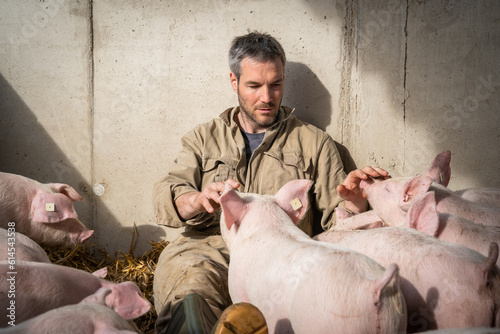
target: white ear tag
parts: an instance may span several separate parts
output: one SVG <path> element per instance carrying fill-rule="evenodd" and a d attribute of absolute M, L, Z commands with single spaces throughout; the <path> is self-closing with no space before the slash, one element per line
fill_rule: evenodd
<path fill-rule="evenodd" d="M 293 209 L 296 210 L 300 209 L 303 206 L 299 198 L 294 198 L 296 199 L 293 199 L 290 203 Z"/>
<path fill-rule="evenodd" d="M 53 203 L 46 203 L 46 210 L 47 212 L 51 212 L 55 211 L 55 204 Z"/>

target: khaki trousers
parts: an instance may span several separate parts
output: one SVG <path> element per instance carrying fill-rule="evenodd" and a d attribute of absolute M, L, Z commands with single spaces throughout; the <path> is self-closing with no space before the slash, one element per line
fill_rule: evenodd
<path fill-rule="evenodd" d="M 195 292 L 205 298 L 217 317 L 232 303 L 228 291 L 228 275 L 229 253 L 221 235 L 215 235 L 200 231 L 191 230 L 182 233 L 173 241 L 167 245 L 160 255 L 157 265 L 153 284 L 154 302 L 158 317 L 156 324 L 156 329 L 159 334 L 167 327 L 175 309 L 186 295 Z"/>

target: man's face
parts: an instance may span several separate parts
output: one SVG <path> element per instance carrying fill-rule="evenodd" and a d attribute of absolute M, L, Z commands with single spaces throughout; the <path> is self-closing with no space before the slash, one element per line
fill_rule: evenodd
<path fill-rule="evenodd" d="M 244 131 L 254 133 L 262 132 L 269 127 L 276 121 L 284 90 L 284 69 L 281 60 L 277 57 L 274 62 L 258 62 L 250 58 L 243 59 L 241 63 L 241 73 L 239 81 L 233 73 L 230 74 L 231 83 L 233 88 L 237 93 L 240 106 L 242 113 L 240 121 Z"/>

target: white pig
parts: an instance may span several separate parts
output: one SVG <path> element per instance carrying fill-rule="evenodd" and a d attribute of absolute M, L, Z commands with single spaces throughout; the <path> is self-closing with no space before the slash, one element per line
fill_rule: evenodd
<path fill-rule="evenodd" d="M 413 228 L 417 230 L 447 242 L 459 244 L 475 250 L 484 255 L 488 253 L 490 245 L 493 242 L 500 244 L 500 227 L 487 225 L 478 224 L 462 218 L 445 213 L 441 213 L 437 212 L 435 196 L 433 190 L 422 195 L 414 201 L 408 212 L 405 227 Z M 496 262 L 500 266 L 500 257 Z"/>
<path fill-rule="evenodd" d="M 10 326 L 0 331 L 3 334 L 25 334 L 29 333 L 46 334 L 106 334 L 129 334 L 138 333 L 136 328 L 112 309 L 105 305 L 105 298 L 111 293 L 111 289 L 101 288 L 95 294 L 88 297 L 77 304 L 65 306 L 51 310 L 23 322 L 11 322 Z"/>
<path fill-rule="evenodd" d="M 434 182 L 430 177 L 421 175 L 410 178 L 397 178 L 382 180 L 375 180 L 371 178 L 361 181 L 360 186 L 367 195 L 368 201 L 380 218 L 389 226 L 401 226 L 405 221 L 407 212 L 411 206 L 414 200 L 423 195 L 429 191 L 434 191 L 437 205 L 437 212 L 446 213 L 469 220 L 476 223 L 487 225 L 500 226 L 500 208 L 485 206 L 464 199 L 449 189 L 441 185 Z"/>
<path fill-rule="evenodd" d="M 17 261 L 13 267 L 8 262 L 2 261 L 0 265 L 0 308 L 7 311 L 14 300 L 15 318 L 17 322 L 24 321 L 55 308 L 76 303 L 93 294 L 102 287 L 108 288 L 112 291 L 106 298 L 106 304 L 126 319 L 131 319 L 141 316 L 150 310 L 151 304 L 144 299 L 141 292 L 135 283 L 131 282 L 115 283 L 105 280 L 85 271 L 60 265 L 23 261 Z M 0 318 L 0 327 L 6 327 L 10 319 L 4 316 Z"/>
<path fill-rule="evenodd" d="M 250 194 L 240 194 L 227 184 L 220 200 L 222 210 L 221 221 L 221 232 L 230 252 L 230 259 L 228 283 L 232 302 L 247 302 L 256 306 L 264 314 L 270 333 L 403 333 L 406 329 L 406 306 L 399 287 L 398 269 L 395 264 L 388 265 L 387 270 L 371 259 L 359 253 L 327 243 L 314 241 L 295 225 L 306 212 L 308 204 L 308 191 L 312 183 L 308 180 L 295 180 L 286 184 L 273 196 Z"/>
<path fill-rule="evenodd" d="M 437 207 L 437 212 L 448 213 L 480 224 L 500 226 L 500 207 L 490 207 L 486 206 L 466 200 L 467 196 L 461 197 L 462 194 L 454 192 L 447 188 L 451 175 L 451 170 L 450 165 L 451 155 L 450 151 L 446 150 L 436 156 L 427 171 L 425 175 L 418 175 L 414 177 L 404 177 L 389 179 L 374 179 L 370 178 L 362 181 L 360 185 L 367 195 L 369 203 L 380 218 L 389 226 L 399 226 L 405 223 L 406 213 L 414 200 L 428 191 L 435 191 L 436 195 Z"/>
<path fill-rule="evenodd" d="M 79 221 L 73 205 L 73 201 L 82 201 L 83 199 L 72 187 L 66 184 L 54 183 L 44 184 L 20 175 L 5 173 L 0 172 L 0 228 L 15 227 L 16 231 L 22 233 L 40 244 L 50 246 L 72 246 L 84 242 L 92 236 L 94 230 L 88 230 L 83 223 Z"/>
<path fill-rule="evenodd" d="M 47 254 L 40 245 L 21 233 L 18 233 L 13 230 L 9 231 L 0 227 L 0 261 L 10 260 L 14 259 L 16 261 L 20 260 L 50 263 L 51 262 Z"/>
<path fill-rule="evenodd" d="M 439 328 L 472 327 L 479 326 L 500 326 L 500 278 L 495 263 L 498 257 L 498 244 L 492 243 L 488 258 L 466 247 L 444 242 L 409 228 L 386 227 L 368 230 L 346 231 L 328 231 L 317 235 L 315 239 L 332 243 L 336 245 L 349 248 L 369 256 L 382 265 L 397 263 L 400 269 L 401 287 L 406 300 L 408 315 L 408 333 Z"/>

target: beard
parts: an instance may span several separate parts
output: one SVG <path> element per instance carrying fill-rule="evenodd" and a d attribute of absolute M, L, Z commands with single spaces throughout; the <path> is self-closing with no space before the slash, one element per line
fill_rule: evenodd
<path fill-rule="evenodd" d="M 279 108 L 281 104 L 281 100 L 276 109 L 276 104 L 271 102 L 271 103 L 260 104 L 254 107 L 249 106 L 243 98 L 238 93 L 238 98 L 240 109 L 242 113 L 245 120 L 252 124 L 252 126 L 258 125 L 256 126 L 263 128 L 267 128 L 273 125 L 276 121 L 278 117 L 279 113 Z M 266 109 L 269 108 L 273 110 L 269 115 L 261 115 L 257 113 L 257 109 Z"/>

